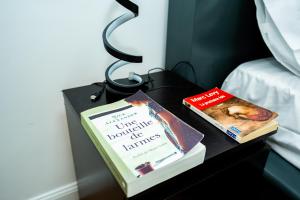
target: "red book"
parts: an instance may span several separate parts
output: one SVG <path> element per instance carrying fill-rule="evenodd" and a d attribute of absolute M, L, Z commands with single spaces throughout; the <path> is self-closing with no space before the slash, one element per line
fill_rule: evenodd
<path fill-rule="evenodd" d="M 218 88 L 215 88 L 203 93 L 202 93 L 183 99 L 183 104 L 202 117 L 214 125 L 225 133 L 229 136 L 234 139 L 240 143 L 243 143 L 276 130 L 277 130 L 278 126 L 276 119 L 278 114 L 265 108 L 259 106 L 237 97 L 222 90 Z"/>

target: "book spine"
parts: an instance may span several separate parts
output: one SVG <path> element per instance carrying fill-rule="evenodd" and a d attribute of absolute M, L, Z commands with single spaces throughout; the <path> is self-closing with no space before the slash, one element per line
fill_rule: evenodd
<path fill-rule="evenodd" d="M 114 176 L 124 192 L 127 193 L 128 189 L 128 187 L 124 179 L 118 171 L 118 170 L 107 154 L 106 150 L 105 149 L 98 141 L 95 137 L 92 130 L 90 128 L 85 120 L 84 119 L 82 124 L 85 131 L 92 141 L 108 167 L 110 168 L 110 170 Z"/>
<path fill-rule="evenodd" d="M 221 124 L 206 114 L 189 103 L 187 101 L 183 100 L 183 104 L 197 114 L 201 117 L 203 118 L 212 124 L 226 134 L 235 140 L 239 142 L 239 139 L 236 134 L 231 131 L 227 129 Z"/>

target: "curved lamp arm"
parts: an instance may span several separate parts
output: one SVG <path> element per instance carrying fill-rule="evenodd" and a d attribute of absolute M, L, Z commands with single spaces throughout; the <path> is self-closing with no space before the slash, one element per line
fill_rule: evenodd
<path fill-rule="evenodd" d="M 131 13 L 127 13 L 122 15 L 114 20 L 108 24 L 104 30 L 102 35 L 104 46 L 107 52 L 111 54 L 113 56 L 121 60 L 128 61 L 126 62 L 140 63 L 143 61 L 142 56 L 140 56 L 128 54 L 119 50 L 115 48 L 109 43 L 108 39 L 114 30 L 124 23 L 138 16 L 138 14 L 139 10 L 137 5 L 132 2 L 128 0 L 116 0 L 118 3 L 126 8 L 131 11 Z"/>

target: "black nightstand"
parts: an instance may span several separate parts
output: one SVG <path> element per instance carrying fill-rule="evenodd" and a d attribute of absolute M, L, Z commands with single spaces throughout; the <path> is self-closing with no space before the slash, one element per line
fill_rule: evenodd
<path fill-rule="evenodd" d="M 196 196 L 200 198 L 203 197 L 212 198 L 251 199 L 257 197 L 260 193 L 262 189 L 263 179 L 262 175 L 263 169 L 269 149 L 265 142 L 266 137 L 272 133 L 244 144 L 240 144 L 234 141 L 208 122 L 182 105 L 182 98 L 203 92 L 201 88 L 192 83 L 185 80 L 169 71 L 165 71 L 151 74 L 154 80 L 153 85 L 149 84 L 149 90 L 143 91 L 167 109 L 192 126 L 205 134 L 203 142 L 207 149 L 204 163 L 194 168 L 131 198 L 134 199 L 188 199 Z M 81 125 L 80 120 L 80 112 L 88 109 L 94 107 L 108 103 L 117 99 L 110 100 L 105 92 L 97 103 L 92 103 L 89 98 L 91 94 L 99 90 L 99 86 L 91 85 L 71 89 L 63 90 L 72 150 L 79 190 L 80 199 L 125 199 L 125 196 L 96 149 Z"/>

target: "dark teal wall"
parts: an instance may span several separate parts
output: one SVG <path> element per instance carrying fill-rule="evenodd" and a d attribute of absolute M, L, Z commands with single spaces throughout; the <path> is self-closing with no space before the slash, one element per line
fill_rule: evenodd
<path fill-rule="evenodd" d="M 194 66 L 197 78 L 197 84 L 206 89 L 221 85 L 223 81 L 230 72 L 241 63 L 251 60 L 264 57 L 268 57 L 270 54 L 263 41 L 259 32 L 256 20 L 256 11 L 254 1 L 244 0 L 232 0 L 228 1 L 224 0 L 169 0 L 168 30 L 167 35 L 166 62 L 166 69 L 172 69 L 179 61 L 188 61 Z M 176 67 L 176 73 L 192 81 L 196 82 L 193 76 L 193 73 L 190 67 L 182 65 Z"/>

